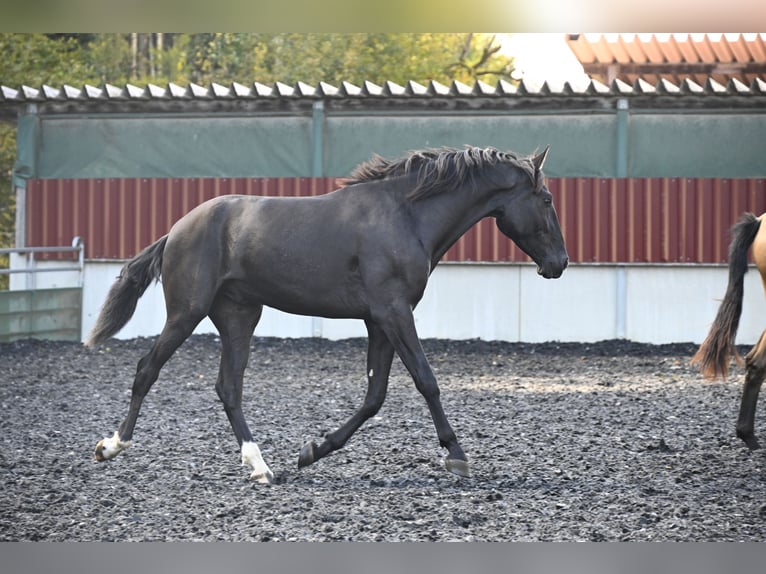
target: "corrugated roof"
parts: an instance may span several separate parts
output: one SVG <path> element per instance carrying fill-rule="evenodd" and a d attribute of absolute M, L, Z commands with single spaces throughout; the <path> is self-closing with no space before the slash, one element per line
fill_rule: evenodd
<path fill-rule="evenodd" d="M 679 85 L 687 79 L 703 86 L 709 79 L 724 86 L 736 81 L 751 87 L 755 81 L 766 81 L 766 34 L 611 34 L 607 35 L 571 34 L 566 37 L 568 45 L 591 78 L 607 84 L 617 80 L 633 85 L 640 79 L 655 85 L 663 80 Z"/>
<path fill-rule="evenodd" d="M 290 85 L 279 82 L 264 84 L 257 82 L 247 85 L 236 83 L 226 85 L 215 83 L 206 86 L 190 83 L 184 86 L 173 83 L 162 86 L 151 84 L 141 88 L 133 85 L 118 86 L 107 84 L 100 86 L 86 85 L 79 87 L 64 85 L 60 88 L 44 85 L 38 88 L 25 85 L 15 88 L 0 84 L 0 104 L 16 104 L 50 102 L 192 101 L 196 100 L 319 99 L 356 99 L 401 98 L 416 99 L 533 96 L 623 96 L 652 94 L 703 95 L 761 95 L 766 94 L 766 80 L 759 75 L 747 84 L 737 77 L 723 83 L 708 75 L 701 79 L 684 78 L 676 83 L 662 76 L 655 84 L 642 76 L 629 83 L 620 78 L 606 84 L 597 78 L 577 86 L 567 82 L 560 84 L 545 82 L 541 86 L 522 81 L 518 85 L 502 80 L 493 86 L 479 80 L 471 86 L 455 80 L 449 86 L 433 81 L 425 85 L 410 81 L 403 85 L 388 81 L 381 86 L 368 81 L 359 86 L 344 81 L 337 87 L 320 81 L 316 86 L 300 82 Z"/>

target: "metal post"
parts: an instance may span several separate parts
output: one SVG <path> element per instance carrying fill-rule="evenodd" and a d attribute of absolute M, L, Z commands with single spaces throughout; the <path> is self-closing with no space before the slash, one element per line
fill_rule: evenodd
<path fill-rule="evenodd" d="M 325 118 L 324 109 L 324 102 L 320 100 L 313 103 L 312 124 L 312 177 L 318 178 L 324 176 L 324 156 L 323 152 L 324 142 L 324 122 Z M 322 337 L 322 319 L 318 317 L 312 317 L 312 337 Z"/>
<path fill-rule="evenodd" d="M 26 215 L 27 211 L 26 206 L 26 187 L 16 186 L 15 189 L 16 202 L 15 235 L 15 247 L 23 247 L 27 246 L 26 239 Z"/>
<path fill-rule="evenodd" d="M 625 98 L 621 98 L 617 101 L 616 130 L 616 176 L 622 178 L 628 177 L 629 133 L 629 101 Z M 615 334 L 617 339 L 624 339 L 627 334 L 627 269 L 623 266 L 618 266 L 616 282 L 616 315 Z"/>
<path fill-rule="evenodd" d="M 35 271 L 36 265 L 35 253 L 31 251 L 26 254 L 25 269 L 27 270 L 26 277 L 26 290 L 36 290 L 36 275 Z"/>
<path fill-rule="evenodd" d="M 78 337 L 80 341 L 83 341 L 83 335 L 82 331 L 84 307 L 83 302 L 84 280 L 84 242 L 80 236 L 75 236 L 72 241 L 72 247 L 77 248 L 78 252 L 78 265 L 80 269 L 78 276 L 79 298 L 79 302 L 78 302 L 80 311 L 78 317 L 77 327 Z"/>
<path fill-rule="evenodd" d="M 616 162 L 615 166 L 616 170 L 616 176 L 622 178 L 628 177 L 629 129 L 628 131 L 629 113 L 629 101 L 625 98 L 620 98 L 617 102 L 616 125 Z"/>
<path fill-rule="evenodd" d="M 77 249 L 78 257 L 79 274 L 78 277 L 78 287 L 82 288 L 84 284 L 84 247 L 82 238 L 78 236 L 75 236 L 72 241 L 72 247 Z"/>
<path fill-rule="evenodd" d="M 28 104 L 24 113 L 20 115 L 17 125 L 16 160 L 13 170 L 12 178 L 16 196 L 16 234 L 15 241 L 16 247 L 23 247 L 27 246 L 26 219 L 26 210 L 27 180 L 37 176 L 38 151 L 40 146 L 40 123 L 37 103 Z"/>
<path fill-rule="evenodd" d="M 623 265 L 618 265 L 616 271 L 616 309 L 615 338 L 622 339 L 626 338 L 627 332 L 627 268 Z"/>
<path fill-rule="evenodd" d="M 324 102 L 320 100 L 313 103 L 312 124 L 312 177 L 323 177 L 324 173 L 323 141 L 324 129 Z"/>

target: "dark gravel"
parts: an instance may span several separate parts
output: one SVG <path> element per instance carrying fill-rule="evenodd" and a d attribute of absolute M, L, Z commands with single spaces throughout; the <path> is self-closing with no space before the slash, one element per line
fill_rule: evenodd
<path fill-rule="evenodd" d="M 445 409 L 472 463 L 473 479 L 461 479 L 447 473 L 426 406 L 398 359 L 394 366 L 388 397 L 378 417 L 363 426 L 344 449 L 299 472 L 296 459 L 301 445 L 339 426 L 360 404 L 364 391 L 365 341 L 256 339 L 245 386 L 245 412 L 265 458 L 279 481 L 273 485 L 252 484 L 239 462 L 238 447 L 214 390 L 220 342 L 213 336 L 193 336 L 171 359 L 145 402 L 131 448 L 109 463 L 94 463 L 92 453 L 97 440 L 113 433 L 126 412 L 135 364 L 152 342 L 147 339 L 117 341 L 93 351 L 74 343 L 26 341 L 0 345 L 3 379 L 0 385 L 0 541 L 300 540 L 417 541 L 446 540 L 507 541 L 763 541 L 766 533 L 766 487 L 763 450 L 750 453 L 733 433 L 743 370 L 735 368 L 729 382 L 704 382 L 688 364 L 694 345 L 649 346 L 613 340 L 596 344 L 513 344 L 476 341 L 427 341 L 423 343 L 439 380 Z"/>

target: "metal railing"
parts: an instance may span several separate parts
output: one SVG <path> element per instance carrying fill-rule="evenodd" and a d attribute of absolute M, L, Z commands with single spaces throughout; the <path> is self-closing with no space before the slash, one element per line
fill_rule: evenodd
<path fill-rule="evenodd" d="M 4 343 L 26 338 L 76 341 L 81 339 L 82 321 L 82 297 L 84 278 L 84 244 L 80 237 L 74 237 L 71 246 L 2 248 L 0 254 L 9 256 L 8 269 L 0 269 L 0 275 L 26 274 L 26 280 L 11 282 L 10 289 L 0 291 L 0 342 Z M 53 286 L 38 286 L 37 275 L 45 272 L 67 273 L 62 279 L 71 286 L 54 285 L 61 282 L 57 276 Z M 78 261 L 55 259 L 51 261 L 38 261 L 36 255 L 42 253 L 75 253 Z M 72 271 L 77 272 L 77 284 L 73 286 Z M 10 257 L 15 253 L 22 257 Z"/>
<path fill-rule="evenodd" d="M 35 284 L 34 275 L 37 273 L 48 272 L 55 272 L 76 271 L 79 273 L 77 287 L 83 287 L 84 261 L 84 243 L 78 235 L 73 238 L 71 246 L 30 247 L 4 248 L 0 249 L 0 255 L 8 254 L 6 255 L 14 254 L 25 255 L 25 266 L 21 268 L 0 269 L 0 275 L 6 275 L 23 273 L 28 274 L 26 289 L 35 289 Z M 63 266 L 37 267 L 36 253 L 77 253 L 78 258 L 77 265 Z"/>

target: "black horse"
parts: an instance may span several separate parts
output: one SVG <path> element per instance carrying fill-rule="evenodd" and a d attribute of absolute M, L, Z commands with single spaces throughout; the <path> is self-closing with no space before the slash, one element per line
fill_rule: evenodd
<path fill-rule="evenodd" d="M 241 449 L 243 464 L 253 467 L 251 479 L 270 483 L 274 477 L 262 458 L 241 410 L 242 385 L 252 337 L 264 305 L 295 314 L 364 320 L 368 331 L 367 392 L 361 408 L 340 428 L 326 435 L 320 445 L 310 441 L 300 451 L 298 466 L 305 467 L 341 447 L 364 422 L 378 412 L 384 400 L 394 353 L 398 354 L 427 403 L 442 447 L 447 448 L 446 468 L 457 475 L 470 476 L 468 461 L 445 415 L 439 397 L 440 392 L 415 330 L 413 310 L 423 295 L 430 274 L 446 251 L 472 226 L 484 217 L 494 217 L 498 228 L 536 262 L 539 274 L 546 278 L 559 278 L 569 261 L 558 219 L 542 170 L 548 148 L 531 158 L 487 148 L 419 150 L 393 162 L 377 156 L 357 167 L 339 190 L 318 197 L 274 198 L 231 195 L 215 198 L 196 207 L 174 225 L 170 232 L 126 263 L 110 292 L 86 344 L 95 346 L 117 333 L 132 317 L 137 301 L 152 281 L 162 279 L 167 315 L 165 326 L 150 350 L 138 363 L 128 414 L 115 434 L 97 443 L 95 460 L 111 459 L 129 445 L 141 404 L 163 365 L 206 315 L 220 332 L 222 352 L 216 388 Z"/>

